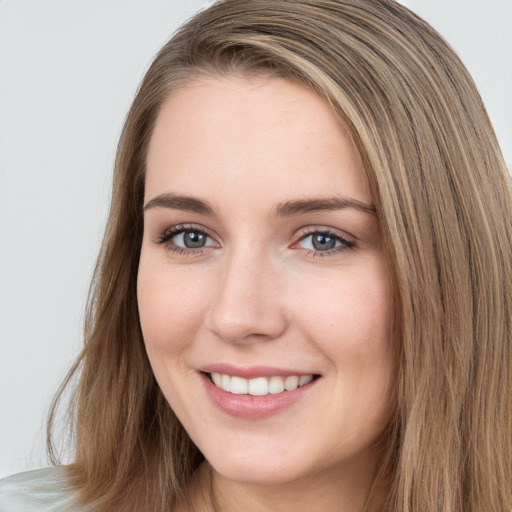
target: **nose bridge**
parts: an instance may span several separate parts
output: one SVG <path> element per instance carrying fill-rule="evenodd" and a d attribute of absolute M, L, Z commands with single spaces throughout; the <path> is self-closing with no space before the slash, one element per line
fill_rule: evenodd
<path fill-rule="evenodd" d="M 264 250 L 254 251 L 254 245 L 248 244 L 238 249 L 233 249 L 224 261 L 224 266 L 217 279 L 217 286 L 207 319 L 208 328 L 223 340 L 234 342 L 251 338 L 270 339 L 278 337 L 286 327 L 286 319 L 280 303 L 280 294 L 276 292 L 279 285 L 278 273 L 272 260 Z"/>

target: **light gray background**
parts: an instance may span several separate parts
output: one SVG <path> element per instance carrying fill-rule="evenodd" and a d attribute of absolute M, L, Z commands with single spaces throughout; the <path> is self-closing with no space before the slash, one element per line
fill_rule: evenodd
<path fill-rule="evenodd" d="M 80 347 L 84 305 L 89 282 L 106 217 L 115 146 L 126 113 L 137 86 L 153 55 L 178 25 L 199 8 L 211 2 L 193 0 L 0 0 L 0 477 L 13 472 L 45 465 L 44 442 L 44 419 L 52 396 Z M 458 51 L 478 84 L 498 134 L 507 161 L 512 169 L 512 52 L 512 0 L 405 0 L 401 1 L 431 22 Z"/>

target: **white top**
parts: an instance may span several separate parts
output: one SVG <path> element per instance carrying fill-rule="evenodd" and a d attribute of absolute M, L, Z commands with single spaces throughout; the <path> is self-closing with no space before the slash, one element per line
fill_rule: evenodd
<path fill-rule="evenodd" d="M 16 474 L 0 480 L 0 512 L 85 512 L 86 508 L 78 507 L 76 503 L 76 492 L 69 485 L 65 466 L 55 466 Z"/>

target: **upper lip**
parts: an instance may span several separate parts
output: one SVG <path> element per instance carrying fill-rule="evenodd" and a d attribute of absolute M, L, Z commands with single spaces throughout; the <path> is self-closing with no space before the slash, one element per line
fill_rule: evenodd
<path fill-rule="evenodd" d="M 217 373 L 241 377 L 248 379 L 259 377 L 265 377 L 280 376 L 284 377 L 291 376 L 316 375 L 316 372 L 305 371 L 269 366 L 237 366 L 227 363 L 214 363 L 212 364 L 208 364 L 200 368 L 200 371 L 206 373 Z"/>

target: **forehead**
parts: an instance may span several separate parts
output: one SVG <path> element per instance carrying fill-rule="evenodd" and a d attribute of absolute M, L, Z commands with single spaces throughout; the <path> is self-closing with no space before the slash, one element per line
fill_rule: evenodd
<path fill-rule="evenodd" d="M 342 194 L 367 202 L 371 201 L 367 180 L 361 158 L 346 129 L 327 104 L 318 96 L 302 85 L 281 78 L 232 76 L 200 78 L 174 91 L 163 104 L 157 119 L 150 144 L 147 161 L 146 198 L 162 192 L 193 193 L 203 197 L 215 195 L 220 197 L 231 189 L 280 200 L 285 193 L 295 197 Z"/>

